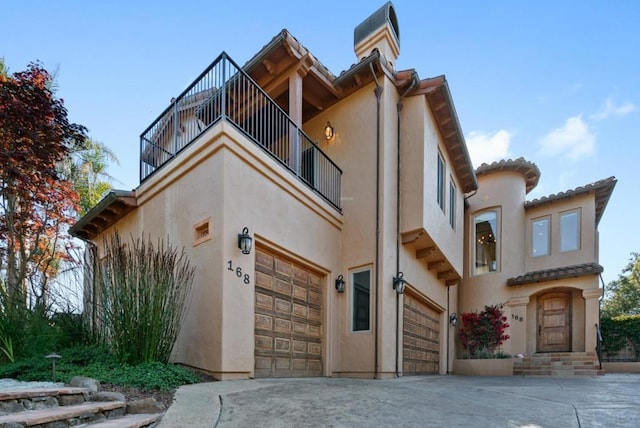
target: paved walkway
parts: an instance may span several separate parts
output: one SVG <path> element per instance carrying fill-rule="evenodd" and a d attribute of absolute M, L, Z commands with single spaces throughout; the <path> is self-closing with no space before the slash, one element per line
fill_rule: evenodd
<path fill-rule="evenodd" d="M 640 427 L 640 375 L 609 374 L 592 378 L 515 377 L 493 378 L 451 376 L 427 376 L 382 380 L 365 380 L 322 378 L 231 381 L 184 386 L 177 391 L 176 400 L 162 420 L 160 427 L 279 427 L 485 427 Z"/>

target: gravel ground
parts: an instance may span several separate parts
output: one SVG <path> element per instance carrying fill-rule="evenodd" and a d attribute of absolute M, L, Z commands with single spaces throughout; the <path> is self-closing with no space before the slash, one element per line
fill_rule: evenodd
<path fill-rule="evenodd" d="M 7 390 L 39 389 L 42 388 L 54 388 L 63 387 L 65 384 L 58 382 L 59 383 L 49 382 L 25 382 L 12 379 L 0 379 L 0 391 Z"/>

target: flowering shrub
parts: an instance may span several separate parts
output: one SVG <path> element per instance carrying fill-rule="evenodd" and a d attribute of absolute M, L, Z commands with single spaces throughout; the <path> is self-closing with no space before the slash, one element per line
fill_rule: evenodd
<path fill-rule="evenodd" d="M 478 358 L 486 353 L 493 354 L 497 348 L 510 337 L 504 332 L 509 326 L 503 312 L 503 304 L 487 306 L 480 312 L 469 312 L 461 314 L 462 326 L 459 330 L 459 336 L 469 359 Z"/>

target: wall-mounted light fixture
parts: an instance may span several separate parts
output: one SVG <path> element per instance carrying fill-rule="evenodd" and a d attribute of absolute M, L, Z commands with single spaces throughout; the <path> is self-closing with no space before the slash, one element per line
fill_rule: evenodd
<path fill-rule="evenodd" d="M 452 313 L 449 318 L 450 323 L 453 327 L 457 327 L 456 326 L 458 322 L 458 318 L 456 313 Z"/>
<path fill-rule="evenodd" d="M 343 276 L 344 275 L 340 275 L 336 278 L 335 283 L 335 287 L 338 292 L 339 293 L 343 293 L 345 289 L 345 282 Z"/>
<path fill-rule="evenodd" d="M 334 134 L 334 129 L 330 122 L 328 121 L 326 125 L 324 130 L 325 132 L 325 136 L 326 140 L 330 140 L 333 138 Z"/>
<path fill-rule="evenodd" d="M 399 295 L 403 294 L 406 283 L 406 282 L 403 277 L 403 272 L 398 272 L 397 277 L 393 277 L 393 287 Z"/>
<path fill-rule="evenodd" d="M 249 231 L 247 227 L 244 227 L 241 234 L 238 234 L 238 248 L 240 248 L 243 254 L 247 255 L 250 254 L 252 245 L 252 237 L 249 235 Z"/>

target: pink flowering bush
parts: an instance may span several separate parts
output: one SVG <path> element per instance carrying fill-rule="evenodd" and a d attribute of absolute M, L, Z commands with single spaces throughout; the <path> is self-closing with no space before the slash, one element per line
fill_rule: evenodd
<path fill-rule="evenodd" d="M 480 312 L 469 312 L 461 314 L 462 325 L 459 329 L 459 336 L 465 350 L 468 358 L 480 358 L 494 355 L 496 349 L 510 337 L 505 332 L 509 325 L 503 311 L 503 304 L 487 306 Z"/>

